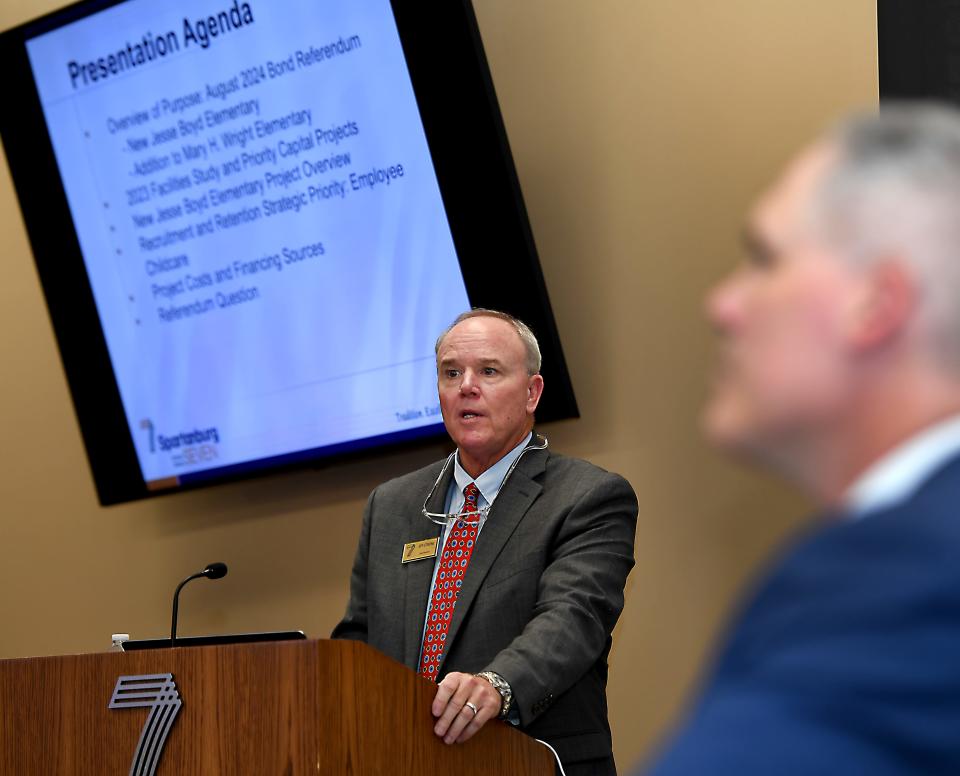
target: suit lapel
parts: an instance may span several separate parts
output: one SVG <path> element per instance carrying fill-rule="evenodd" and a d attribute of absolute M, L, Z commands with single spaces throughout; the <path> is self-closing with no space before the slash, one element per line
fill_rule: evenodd
<path fill-rule="evenodd" d="M 503 548 L 542 490 L 542 486 L 536 480 L 545 469 L 550 452 L 537 450 L 526 453 L 498 495 L 476 543 L 454 611 L 444 652 L 444 661 L 449 653 L 462 623 L 467 615 L 484 580 Z"/>
<path fill-rule="evenodd" d="M 417 670 L 426 612 L 427 600 L 434 573 L 436 560 L 432 558 L 408 563 L 403 566 L 405 583 L 404 594 L 404 664 Z M 430 522 L 423 517 L 418 506 L 415 514 L 411 514 L 403 544 L 428 538 L 439 537 L 442 542 L 443 527 Z M 446 509 L 446 499 L 450 483 L 453 477 L 452 464 L 444 473 L 427 505 L 428 512 L 443 513 Z"/>

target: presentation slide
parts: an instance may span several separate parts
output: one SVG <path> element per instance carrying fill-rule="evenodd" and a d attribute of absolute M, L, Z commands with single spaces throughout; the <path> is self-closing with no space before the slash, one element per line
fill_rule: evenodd
<path fill-rule="evenodd" d="M 143 477 L 155 488 L 199 472 L 436 425 L 440 420 L 433 351 L 434 337 L 469 303 L 389 0 L 233 0 L 132 0 L 32 39 L 26 46 Z"/>

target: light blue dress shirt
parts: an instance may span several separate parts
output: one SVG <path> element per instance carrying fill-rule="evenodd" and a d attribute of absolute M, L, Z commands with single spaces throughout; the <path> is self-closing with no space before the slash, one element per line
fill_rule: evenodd
<path fill-rule="evenodd" d="M 463 469 L 457 456 L 454 463 L 454 476 L 449 486 L 446 513 L 459 513 L 464 503 L 463 491 L 471 482 L 475 483 L 479 491 L 477 506 L 480 509 L 492 506 L 502 486 L 507 472 L 529 443 L 533 432 L 527 434 L 521 442 L 489 469 L 480 474 L 475 480 Z M 443 542 L 445 543 L 453 526 L 450 522 L 444 532 Z M 487 518 L 482 516 L 478 528 L 478 535 Z"/>
<path fill-rule="evenodd" d="M 462 492 L 471 482 L 475 483 L 479 491 L 477 502 L 478 509 L 492 506 L 503 485 L 507 472 L 529 443 L 532 436 L 531 431 L 509 452 L 495 464 L 474 479 L 463 469 L 459 461 L 459 454 L 455 457 L 453 478 L 448 489 L 445 512 L 449 514 L 461 512 L 465 499 Z M 451 520 L 445 526 L 441 543 L 438 550 L 424 617 L 424 625 L 422 631 L 425 630 L 435 585 L 437 569 L 441 560 L 443 549 L 456 522 Z M 484 514 L 478 523 L 477 532 L 478 539 L 487 518 Z M 422 651 L 417 663 L 418 667 L 422 658 Z"/>
<path fill-rule="evenodd" d="M 847 490 L 844 497 L 844 504 L 854 519 L 872 512 L 894 506 L 910 498 L 935 470 L 960 451 L 960 416 L 954 416 L 927 428 L 896 447 L 871 465 Z"/>

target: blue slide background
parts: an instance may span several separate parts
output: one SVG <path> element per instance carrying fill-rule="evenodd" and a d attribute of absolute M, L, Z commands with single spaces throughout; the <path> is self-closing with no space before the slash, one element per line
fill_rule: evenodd
<path fill-rule="evenodd" d="M 144 479 L 151 481 L 439 423 L 432 345 L 436 334 L 469 304 L 388 0 L 230 3 L 134 0 L 33 39 L 27 48 Z M 118 52 L 138 52 L 143 64 L 119 64 Z"/>

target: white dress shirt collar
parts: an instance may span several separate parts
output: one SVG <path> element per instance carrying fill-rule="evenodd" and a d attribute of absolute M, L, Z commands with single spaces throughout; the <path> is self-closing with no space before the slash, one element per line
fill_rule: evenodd
<path fill-rule="evenodd" d="M 872 464 L 845 492 L 844 503 L 850 513 L 856 516 L 893 506 L 910 498 L 934 471 L 960 450 L 960 414 L 930 426 L 899 445 Z"/>

